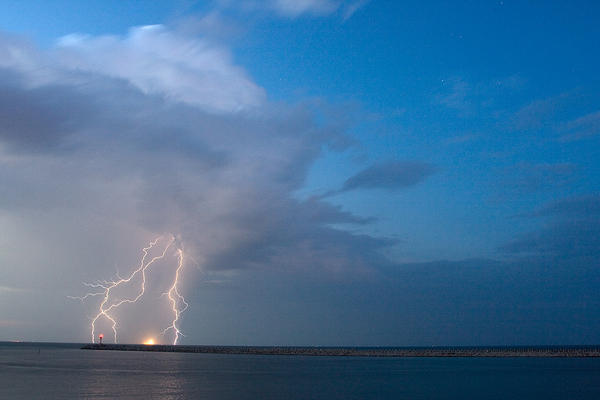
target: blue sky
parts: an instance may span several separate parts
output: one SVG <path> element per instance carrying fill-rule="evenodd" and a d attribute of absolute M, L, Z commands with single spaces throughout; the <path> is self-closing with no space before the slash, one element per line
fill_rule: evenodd
<path fill-rule="evenodd" d="M 0 114 L 8 127 L 0 135 L 3 170 L 0 182 L 7 194 L 0 209 L 8 234 L 0 246 L 0 296 L 50 296 L 48 316 L 66 307 L 81 315 L 51 328 L 56 340 L 83 340 L 90 310 L 63 300 L 79 290 L 79 282 L 106 279 L 132 262 L 143 245 L 154 236 L 173 232 L 197 262 L 187 287 L 192 306 L 183 320 L 189 343 L 410 345 L 438 344 L 598 343 L 598 330 L 600 231 L 600 101 L 597 2 L 520 2 L 512 1 L 414 2 L 311 0 L 217 1 L 98 1 L 6 2 L 0 5 L 2 95 Z M 26 301 L 20 309 L 0 309 L 0 339 L 37 338 L 38 325 L 28 318 L 35 306 Z M 53 253 L 48 267 L 45 250 L 21 259 L 17 256 L 30 243 Z"/>

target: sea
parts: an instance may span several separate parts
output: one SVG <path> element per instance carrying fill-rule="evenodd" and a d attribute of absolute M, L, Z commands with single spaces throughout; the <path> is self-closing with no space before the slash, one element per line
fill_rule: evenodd
<path fill-rule="evenodd" d="M 23 343 L 0 343 L 0 399 L 202 399 L 206 400 L 249 399 L 411 399 L 572 399 L 600 399 L 600 358 L 399 358 L 243 355 L 109 351 L 82 350 L 79 344 Z"/>

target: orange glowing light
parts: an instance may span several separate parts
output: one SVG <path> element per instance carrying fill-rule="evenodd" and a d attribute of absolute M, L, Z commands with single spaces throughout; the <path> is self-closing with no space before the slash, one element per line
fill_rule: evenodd
<path fill-rule="evenodd" d="M 154 345 L 155 343 L 153 338 L 150 338 L 148 339 L 142 344 L 147 345 Z"/>
<path fill-rule="evenodd" d="M 105 336 L 103 334 L 99 334 L 99 338 L 101 339 Z"/>

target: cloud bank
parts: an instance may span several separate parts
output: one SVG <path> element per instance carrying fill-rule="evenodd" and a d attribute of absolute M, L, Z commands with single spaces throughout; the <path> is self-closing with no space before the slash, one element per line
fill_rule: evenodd
<path fill-rule="evenodd" d="M 233 63 L 226 50 L 207 44 L 201 39 L 183 36 L 160 26 L 133 28 L 128 35 L 99 37 L 68 36 L 47 52 L 4 37 L 0 51 L 4 56 L 0 79 L 0 116 L 6 121 L 0 131 L 2 153 L 0 183 L 11 190 L 3 194 L 0 204 L 5 215 L 43 215 L 43 219 L 78 221 L 68 234 L 93 230 L 98 221 L 90 216 L 102 215 L 106 231 L 125 225 L 146 233 L 129 241 L 143 243 L 147 236 L 168 232 L 177 233 L 205 270 L 221 271 L 251 268 L 308 268 L 342 275 L 350 271 L 368 271 L 384 259 L 377 251 L 390 244 L 389 240 L 357 235 L 329 227 L 335 223 L 363 224 L 367 221 L 317 199 L 302 201 L 292 195 L 303 183 L 308 169 L 325 147 L 338 144 L 345 133 L 316 123 L 308 108 L 269 103 L 262 88 L 252 82 L 243 69 Z"/>

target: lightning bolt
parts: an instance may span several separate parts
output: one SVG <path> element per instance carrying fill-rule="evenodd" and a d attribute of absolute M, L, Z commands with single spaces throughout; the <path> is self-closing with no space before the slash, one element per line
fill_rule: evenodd
<path fill-rule="evenodd" d="M 178 266 L 175 273 L 175 278 L 172 285 L 167 293 L 163 293 L 169 298 L 174 316 L 170 326 L 169 326 L 163 330 L 162 335 L 166 334 L 169 330 L 173 330 L 175 335 L 173 344 L 176 345 L 180 336 L 184 336 L 177 326 L 180 316 L 189 306 L 184 297 L 180 293 L 178 287 L 179 283 L 180 273 L 184 265 L 184 254 L 182 248 L 177 248 Z"/>
<path fill-rule="evenodd" d="M 87 293 L 80 297 L 67 296 L 70 298 L 79 300 L 83 302 L 90 297 L 103 296 L 101 301 L 96 314 L 91 321 L 91 333 L 92 343 L 95 343 L 96 322 L 103 317 L 110 322 L 114 337 L 114 342 L 117 343 L 117 322 L 110 313 L 125 303 L 135 303 L 144 295 L 146 288 L 146 272 L 150 266 L 159 260 L 163 259 L 175 241 L 175 237 L 171 235 L 161 254 L 159 254 L 146 261 L 149 253 L 164 237 L 162 236 L 149 243 L 150 244 L 142 249 L 142 256 L 139 267 L 132 272 L 128 277 L 122 278 L 117 274 L 117 280 L 109 281 L 98 281 L 94 283 L 82 283 L 87 287 L 100 290 Z M 179 276 L 184 264 L 184 257 L 182 248 L 178 248 L 176 252 L 179 262 L 176 270 L 174 283 L 166 294 L 169 298 L 174 314 L 174 318 L 171 325 L 163 331 L 163 334 L 172 328 L 175 333 L 174 345 L 176 344 L 180 335 L 183 336 L 177 325 L 180 315 L 188 308 L 188 304 L 178 290 Z M 136 297 L 121 299 L 115 302 L 110 303 L 111 292 L 120 286 L 128 283 L 139 274 L 141 274 L 141 285 Z M 183 308 L 179 308 L 179 303 L 183 303 Z"/>

